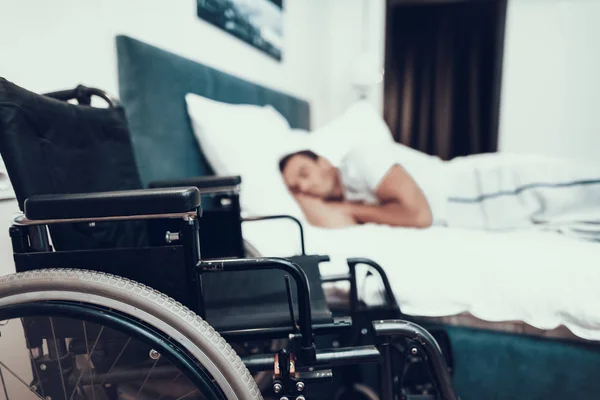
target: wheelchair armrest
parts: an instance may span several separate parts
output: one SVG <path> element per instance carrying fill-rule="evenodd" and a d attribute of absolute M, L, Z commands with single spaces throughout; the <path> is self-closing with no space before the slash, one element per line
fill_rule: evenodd
<path fill-rule="evenodd" d="M 91 218 L 122 217 L 132 216 L 172 214 L 192 212 L 198 208 L 200 203 L 200 197 L 199 190 L 194 187 L 181 187 L 177 188 L 151 189 L 130 190 L 106 192 L 67 194 L 35 195 L 26 199 L 24 205 L 24 212 L 26 217 L 31 220 L 57 220 Z"/>
<path fill-rule="evenodd" d="M 241 176 L 202 176 L 200 177 L 195 177 L 183 179 L 154 181 L 149 184 L 149 188 L 179 187 L 184 186 L 193 186 L 203 191 L 206 189 L 221 189 L 235 187 L 241 184 Z"/>

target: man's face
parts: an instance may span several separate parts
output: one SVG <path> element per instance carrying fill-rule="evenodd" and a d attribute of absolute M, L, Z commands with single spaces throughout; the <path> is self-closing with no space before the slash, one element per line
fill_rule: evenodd
<path fill-rule="evenodd" d="M 332 196 L 336 183 L 337 171 L 325 158 L 320 157 L 316 160 L 303 155 L 297 155 L 288 160 L 283 173 L 283 178 L 287 186 L 292 192 L 305 194 L 325 199 Z"/>

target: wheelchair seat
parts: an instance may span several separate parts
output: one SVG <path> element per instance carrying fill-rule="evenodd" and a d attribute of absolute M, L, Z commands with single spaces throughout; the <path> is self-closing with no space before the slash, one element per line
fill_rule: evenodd
<path fill-rule="evenodd" d="M 52 97 L 36 94 L 0 77 L 0 150 L 22 211 L 27 211 L 29 218 L 50 219 L 58 212 L 62 217 L 93 212 L 96 207 L 99 217 L 107 209 L 98 209 L 92 193 L 143 189 L 127 125 L 125 111 L 118 102 L 111 101 L 106 109 L 83 104 L 71 104 L 65 100 L 90 97 L 85 95 L 87 88 L 80 86 L 71 94 L 63 92 Z M 207 321 L 219 330 L 232 330 L 292 326 L 284 273 L 279 271 L 262 270 L 209 274 L 203 278 L 203 291 L 205 300 Z M 84 223 L 64 223 L 48 227 L 55 251 L 113 248 L 143 248 L 165 245 L 163 226 L 153 220 Z M 298 256 L 290 259 L 302 267 L 309 280 L 313 324 L 331 323 L 332 319 L 321 285 L 318 267 L 323 260 L 317 256 Z M 177 186 L 197 186 L 203 193 L 218 185 L 240 184 L 239 178 L 208 177 L 176 182 Z M 212 243 L 230 240 L 225 236 L 233 234 L 209 226 L 200 229 L 200 242 Z M 72 208 L 65 209 L 48 201 L 53 195 L 71 194 L 75 197 Z M 145 274 L 153 274 L 152 270 L 140 271 L 143 265 L 111 272 L 136 280 Z M 148 192 L 147 201 L 160 203 L 160 187 L 173 187 L 173 182 L 155 182 L 150 185 L 155 192 Z M 138 197 L 124 212 L 144 214 L 144 200 Z M 202 246 L 210 250 L 203 257 L 230 257 L 233 255 L 210 251 L 211 246 Z M 190 200 L 182 197 L 168 200 L 186 208 Z M 41 203 L 25 200 L 36 195 L 46 195 Z M 170 294 L 177 299 L 176 287 L 169 287 Z M 155 271 L 156 276 L 169 276 L 166 271 Z M 210 223 L 219 224 L 218 219 L 206 218 Z M 239 210 L 234 210 L 237 220 L 239 225 Z M 102 205 L 107 206 L 105 192 Z M 291 284 L 293 295 L 295 299 L 295 287 Z M 201 227 L 206 220 L 199 218 Z M 295 317 L 299 313 L 295 304 Z M 169 270 L 169 264 L 162 267 Z"/>

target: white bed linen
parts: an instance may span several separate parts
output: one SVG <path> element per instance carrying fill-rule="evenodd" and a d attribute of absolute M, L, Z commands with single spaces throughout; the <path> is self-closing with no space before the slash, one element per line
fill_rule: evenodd
<path fill-rule="evenodd" d="M 369 224 L 350 228 L 338 229 L 323 229 L 305 225 L 306 245 L 308 254 L 328 254 L 333 261 L 322 266 L 322 275 L 347 273 L 346 257 L 365 257 L 373 259 L 384 267 L 403 312 L 409 315 L 433 317 L 448 316 L 466 312 L 485 321 L 521 321 L 540 329 L 552 329 L 564 325 L 577 336 L 589 340 L 600 340 L 600 246 L 596 243 L 582 241 L 551 233 L 531 231 L 523 232 L 499 233 L 440 228 L 422 230 L 392 227 Z M 244 223 L 244 236 L 263 256 L 288 256 L 299 252 L 296 230 L 287 222 Z M 366 303 L 381 302 L 379 287 L 367 286 Z"/>
<path fill-rule="evenodd" d="M 468 228 L 497 231 L 535 227 L 549 231 L 559 232 L 586 240 L 600 241 L 600 163 L 581 160 L 535 155 L 500 153 L 490 153 L 457 158 L 444 163 L 441 169 L 449 183 L 444 188 L 447 199 L 445 208 L 441 213 L 449 227 L 460 228 Z M 434 189 L 437 180 L 435 176 L 431 179 Z"/>

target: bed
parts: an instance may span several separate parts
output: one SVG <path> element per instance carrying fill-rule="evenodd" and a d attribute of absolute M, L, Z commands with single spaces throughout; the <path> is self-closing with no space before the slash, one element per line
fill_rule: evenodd
<path fill-rule="evenodd" d="M 403 312 L 444 324 L 452 341 L 455 363 L 454 384 L 463 399 L 554 399 L 570 397 L 576 392 L 579 399 L 598 398 L 600 383 L 595 377 L 600 360 L 600 315 L 598 291 L 600 276 L 595 267 L 595 261 L 600 255 L 600 245 L 548 233 L 524 232 L 517 234 L 487 233 L 436 228 L 425 230 L 402 229 L 371 225 L 342 230 L 321 229 L 305 225 L 307 252 L 329 254 L 333 260 L 322 268 L 323 275 L 345 272 L 345 257 L 364 256 L 376 260 L 386 269 Z M 300 136 L 310 130 L 310 109 L 308 101 L 252 83 L 126 36 L 118 36 L 116 40 L 118 53 L 119 95 L 126 109 L 143 182 L 216 174 L 206 156 L 210 151 L 195 139 L 193 123 L 188 114 L 185 97 L 188 92 L 226 103 L 270 106 L 287 120 L 291 130 Z M 244 224 L 244 238 L 261 253 L 270 256 L 288 256 L 299 252 L 294 230 L 279 223 Z M 271 214 L 294 210 L 288 201 L 271 193 L 273 187 L 251 177 L 245 180 L 242 189 L 263 187 L 271 202 L 257 200 L 250 212 Z M 363 300 L 370 304 L 378 304 L 383 296 L 377 279 L 365 278 L 362 293 Z M 327 287 L 331 303 L 344 300 L 345 288 L 339 285 Z M 243 134 L 247 139 L 256 134 L 249 128 Z"/>

